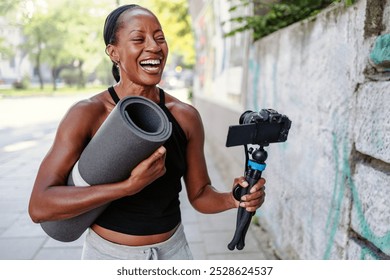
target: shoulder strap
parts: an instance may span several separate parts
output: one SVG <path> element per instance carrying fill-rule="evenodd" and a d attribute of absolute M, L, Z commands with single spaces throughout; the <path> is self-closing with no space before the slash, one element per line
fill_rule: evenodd
<path fill-rule="evenodd" d="M 187 139 L 186 135 L 184 131 L 176 119 L 170 111 L 165 105 L 165 93 L 163 89 L 161 88 L 159 88 L 159 94 L 160 100 L 158 104 L 163 111 L 164 111 L 167 116 L 169 121 L 172 123 L 172 130 L 177 132 L 172 132 L 172 135 L 177 135 L 172 137 L 180 136 L 181 140 L 182 138 L 187 144 Z"/>
<path fill-rule="evenodd" d="M 159 105 L 165 105 L 165 97 L 164 90 L 161 88 L 159 88 L 159 99 L 160 97 Z"/>
<path fill-rule="evenodd" d="M 113 86 L 112 86 L 108 88 L 108 90 L 112 98 L 116 105 L 120 100 L 120 99 L 115 91 Z"/>

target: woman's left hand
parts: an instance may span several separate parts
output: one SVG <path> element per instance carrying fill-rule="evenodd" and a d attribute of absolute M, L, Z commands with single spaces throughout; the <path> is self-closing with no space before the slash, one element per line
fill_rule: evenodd
<path fill-rule="evenodd" d="M 261 207 L 264 202 L 265 198 L 265 182 L 266 182 L 264 178 L 262 178 L 258 180 L 258 181 L 251 189 L 249 193 L 245 195 L 241 198 L 241 202 L 237 201 L 236 202 L 236 207 L 241 207 L 245 208 L 248 212 L 254 212 L 259 208 Z M 239 185 L 244 188 L 247 188 L 249 185 L 247 181 L 246 181 L 244 177 L 239 177 L 234 180 L 234 186 Z"/>

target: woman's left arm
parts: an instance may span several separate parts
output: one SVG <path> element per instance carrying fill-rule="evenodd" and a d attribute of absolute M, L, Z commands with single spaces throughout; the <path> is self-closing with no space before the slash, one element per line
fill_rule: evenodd
<path fill-rule="evenodd" d="M 186 132 L 188 141 L 187 150 L 187 172 L 184 177 L 189 200 L 193 207 L 200 212 L 205 213 L 216 213 L 239 207 L 239 202 L 235 200 L 231 192 L 220 192 L 212 186 L 208 173 L 204 152 L 204 130 L 201 118 L 199 114 L 195 108 L 191 107 L 184 115 L 188 115 L 184 118 L 187 120 L 183 126 Z M 251 188 L 251 193 L 245 196 L 240 206 L 245 207 L 248 212 L 253 212 L 263 204 L 265 196 L 264 189 L 265 180 L 262 178 Z M 234 178 L 233 186 L 239 184 L 243 187 L 247 187 L 248 184 L 243 177 Z"/>

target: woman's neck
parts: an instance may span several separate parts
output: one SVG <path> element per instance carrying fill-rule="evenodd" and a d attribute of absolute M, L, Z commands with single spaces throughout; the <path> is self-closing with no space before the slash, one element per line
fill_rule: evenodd
<path fill-rule="evenodd" d="M 129 84 L 125 84 L 120 81 L 118 83 L 114 85 L 114 88 L 116 92 L 120 99 L 121 99 L 127 96 L 142 96 L 157 102 L 159 101 L 159 90 L 156 85 L 149 86 L 145 86 L 134 84 L 136 83 Z"/>

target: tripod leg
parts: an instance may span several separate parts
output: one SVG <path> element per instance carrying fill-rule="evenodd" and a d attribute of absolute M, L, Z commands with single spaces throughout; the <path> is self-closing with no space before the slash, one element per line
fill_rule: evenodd
<path fill-rule="evenodd" d="M 234 236 L 232 240 L 228 245 L 229 250 L 234 250 L 234 249 L 239 242 L 241 238 L 242 232 L 246 226 L 247 221 L 246 223 L 247 218 L 246 216 L 247 212 L 244 207 L 239 207 L 237 211 L 236 228 L 236 230 Z M 249 188 L 241 188 L 240 191 L 240 198 L 248 193 Z"/>
<path fill-rule="evenodd" d="M 256 213 L 254 212 L 247 212 L 250 216 L 250 217 L 247 222 L 241 234 L 241 237 L 237 245 L 237 249 L 240 250 L 242 250 L 245 246 L 245 242 L 246 234 L 248 230 L 251 223 L 251 217 Z"/>
<path fill-rule="evenodd" d="M 240 241 L 242 238 L 242 234 L 245 228 L 246 227 L 247 227 L 250 222 L 250 213 L 243 209 L 243 213 L 239 223 L 236 229 L 234 236 L 232 240 L 228 245 L 229 250 L 233 250 Z"/>

